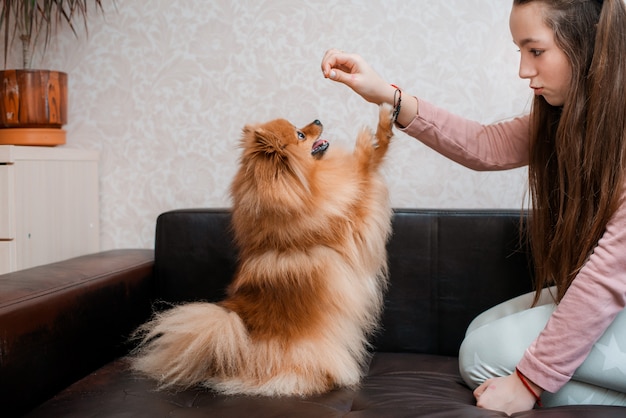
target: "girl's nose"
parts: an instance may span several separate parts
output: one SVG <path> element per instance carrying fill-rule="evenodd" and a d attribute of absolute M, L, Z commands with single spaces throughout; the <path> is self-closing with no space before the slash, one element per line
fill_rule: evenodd
<path fill-rule="evenodd" d="M 519 73 L 519 77 L 523 79 L 527 79 L 532 77 L 536 75 L 536 70 L 534 66 L 526 60 L 523 58 L 520 59 Z"/>

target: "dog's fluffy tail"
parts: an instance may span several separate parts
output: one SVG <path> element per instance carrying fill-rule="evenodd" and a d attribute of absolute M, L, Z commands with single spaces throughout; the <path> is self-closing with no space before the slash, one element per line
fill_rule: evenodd
<path fill-rule="evenodd" d="M 249 347 L 249 336 L 243 323 L 238 315 L 215 304 L 205 303 L 191 303 L 178 306 L 157 315 L 137 330 L 134 337 L 141 341 L 130 357 L 131 368 L 158 381 L 160 389 L 172 387 L 184 389 L 206 381 L 210 378 L 232 376 L 243 367 L 247 356 L 241 351 Z"/>

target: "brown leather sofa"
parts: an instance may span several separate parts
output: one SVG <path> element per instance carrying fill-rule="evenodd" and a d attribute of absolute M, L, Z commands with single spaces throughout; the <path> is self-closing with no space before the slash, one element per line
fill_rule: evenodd
<path fill-rule="evenodd" d="M 124 357 L 129 349 L 128 334 L 149 316 L 153 307 L 165 306 L 159 301 L 176 302 L 202 299 L 212 301 L 221 299 L 235 266 L 236 252 L 231 243 L 228 211 L 199 209 L 171 211 L 158 217 L 155 250 L 119 250 L 103 252 L 0 276 L 0 415 L 38 417 L 301 417 L 499 417 L 505 414 L 476 408 L 471 391 L 460 379 L 456 355 L 467 325 L 475 315 L 495 304 L 531 289 L 528 258 L 518 241 L 520 214 L 514 211 L 428 210 L 397 210 L 394 216 L 394 232 L 388 246 L 391 279 L 381 330 L 373 342 L 375 350 L 367 376 L 358 390 L 339 389 L 313 398 L 271 398 L 216 395 L 209 390 L 197 389 L 177 393 L 156 392 L 153 382 L 128 372 Z M 626 417 L 626 407 L 577 406 L 535 410 L 515 415 L 521 417 Z"/>

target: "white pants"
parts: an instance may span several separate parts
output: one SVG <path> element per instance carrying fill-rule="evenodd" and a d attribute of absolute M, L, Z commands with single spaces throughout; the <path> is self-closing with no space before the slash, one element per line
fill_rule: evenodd
<path fill-rule="evenodd" d="M 536 307 L 530 308 L 534 294 L 530 293 L 502 303 L 486 311 L 474 319 L 468 328 L 459 352 L 460 373 L 467 384 L 473 389 L 489 378 L 511 375 L 527 348 L 543 329 L 556 307 L 550 295 L 552 288 L 544 290 Z M 544 406 L 593 404 L 626 406 L 626 310 L 620 313 L 595 345 L 584 363 L 579 367 L 570 381 L 556 393 L 543 392 L 542 399 Z"/>

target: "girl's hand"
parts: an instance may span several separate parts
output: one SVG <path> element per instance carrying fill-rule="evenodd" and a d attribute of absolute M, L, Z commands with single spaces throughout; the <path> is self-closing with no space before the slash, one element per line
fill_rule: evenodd
<path fill-rule="evenodd" d="M 534 407 L 536 400 L 532 394 L 527 389 L 515 373 L 509 376 L 489 379 L 477 388 L 473 392 L 477 402 L 477 406 L 482 408 L 504 412 L 510 415 L 516 412 L 531 410 Z M 542 391 L 535 386 L 533 388 L 539 396 Z"/>
<path fill-rule="evenodd" d="M 385 103 L 393 104 L 394 93 L 396 89 L 386 82 L 367 64 L 363 58 L 356 54 L 349 54 L 339 50 L 331 49 L 325 52 L 321 65 L 322 71 L 325 77 L 344 84 L 352 89 L 367 101 L 378 105 Z"/>

